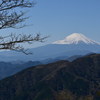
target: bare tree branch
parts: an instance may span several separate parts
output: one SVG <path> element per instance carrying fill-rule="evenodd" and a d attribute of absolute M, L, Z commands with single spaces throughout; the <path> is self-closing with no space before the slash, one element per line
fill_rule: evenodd
<path fill-rule="evenodd" d="M 31 44 L 36 41 L 43 42 L 44 42 L 44 39 L 48 38 L 46 37 L 41 37 L 40 34 L 38 34 L 35 36 L 30 35 L 32 34 L 28 35 L 24 35 L 20 34 L 16 36 L 15 34 L 11 34 L 11 35 L 3 37 L 0 38 L 0 49 L 10 50 L 14 50 L 20 52 L 22 52 L 26 54 L 30 54 L 26 52 L 27 51 L 23 49 L 25 48 L 19 43 L 26 43 Z"/>
<path fill-rule="evenodd" d="M 20 14 L 18 14 L 15 12 L 11 13 L 10 15 L 6 12 L 4 12 L 0 14 L 0 29 L 11 28 L 21 28 L 25 26 L 21 25 L 23 26 L 17 26 L 18 24 L 23 22 L 27 19 L 28 19 L 28 17 L 26 18 L 21 18 L 25 15 L 24 14 L 22 11 Z"/>
<path fill-rule="evenodd" d="M 5 11 L 9 10 L 20 7 L 30 7 L 34 6 L 35 3 L 30 0 L 1 0 L 0 3 L 0 11 L 2 11 L 7 10 Z"/>
<path fill-rule="evenodd" d="M 22 9 L 21 10 L 22 11 L 18 11 L 21 8 L 27 8 L 33 7 L 35 4 L 36 3 L 31 1 L 33 0 L 1 0 L 0 3 L 0 29 L 13 28 L 22 28 L 26 25 L 18 25 L 20 24 L 26 20 L 27 18 L 28 20 L 28 17 L 24 17 L 25 13 L 24 11 L 23 13 Z M 36 41 L 43 42 L 45 38 L 48 38 L 46 37 L 40 37 L 40 34 L 37 34 L 35 37 L 30 34 L 26 35 L 19 34 L 19 35 L 14 34 L 10 34 L 10 35 L 3 37 L 4 36 L 0 36 L 0 49 L 10 50 L 14 50 L 20 52 L 22 52 L 26 54 L 31 54 L 27 52 L 28 51 L 24 49 L 23 45 L 20 44 L 26 43 L 31 44 Z"/>
<path fill-rule="evenodd" d="M 18 12 L 18 11 L 20 7 L 23 8 L 29 8 L 34 6 L 35 4 L 35 3 L 31 1 L 33 0 L 1 0 L 0 3 L 0 29 L 11 28 L 21 28 L 25 26 L 26 25 L 17 26 L 21 23 L 24 22 L 27 18 L 22 16 L 26 15 L 24 14 L 26 13 L 22 11 L 22 8 L 20 12 Z"/>

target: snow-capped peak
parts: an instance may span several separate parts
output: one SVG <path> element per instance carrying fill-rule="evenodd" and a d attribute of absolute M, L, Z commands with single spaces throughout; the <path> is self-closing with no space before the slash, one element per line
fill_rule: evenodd
<path fill-rule="evenodd" d="M 55 44 L 76 44 L 80 43 L 91 44 L 96 44 L 100 45 L 100 43 L 97 42 L 88 38 L 82 34 L 80 33 L 74 33 L 70 35 L 64 38 L 66 39 L 62 40 L 59 40 L 52 43 Z"/>

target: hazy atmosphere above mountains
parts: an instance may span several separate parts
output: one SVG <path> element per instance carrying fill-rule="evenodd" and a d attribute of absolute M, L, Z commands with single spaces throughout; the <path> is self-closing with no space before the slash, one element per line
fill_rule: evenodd
<path fill-rule="evenodd" d="M 11 51 L 5 51 L 0 53 L 0 56 L 4 58 L 4 59 L 1 58 L 0 60 L 3 61 L 11 62 L 12 61 L 39 61 L 47 59 L 53 59 L 57 58 L 70 57 L 76 55 L 84 55 L 92 53 L 100 53 L 100 43 L 91 39 L 87 37 L 82 34 L 78 33 L 74 33 L 66 37 L 65 38 L 64 40 L 60 40 L 53 42 L 53 43 L 38 47 L 34 48 L 32 48 L 28 51 L 34 54 L 28 55 L 26 55 L 22 53 Z"/>

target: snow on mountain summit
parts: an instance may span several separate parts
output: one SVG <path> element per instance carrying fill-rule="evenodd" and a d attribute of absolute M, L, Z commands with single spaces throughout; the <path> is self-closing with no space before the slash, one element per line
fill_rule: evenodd
<path fill-rule="evenodd" d="M 80 33 L 74 33 L 70 35 L 64 38 L 66 39 L 62 40 L 59 40 L 52 43 L 55 44 L 76 44 L 80 43 L 91 44 L 95 44 L 100 45 L 100 43 L 97 42 L 88 38 L 82 34 Z"/>

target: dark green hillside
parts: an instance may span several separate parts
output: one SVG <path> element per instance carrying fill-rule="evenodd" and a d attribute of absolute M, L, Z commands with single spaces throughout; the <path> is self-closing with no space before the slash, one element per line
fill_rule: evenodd
<path fill-rule="evenodd" d="M 15 75 L 0 81 L 0 100 L 100 100 L 100 55 L 98 54 L 93 54 L 95 55 L 91 55 L 77 59 L 70 63 L 71 62 L 65 61 L 59 61 L 55 63 L 44 65 L 39 66 L 30 68 L 18 73 L 18 74 Z"/>

